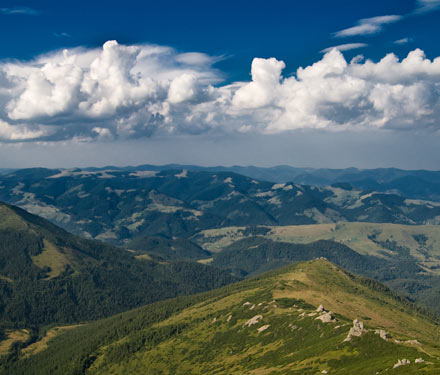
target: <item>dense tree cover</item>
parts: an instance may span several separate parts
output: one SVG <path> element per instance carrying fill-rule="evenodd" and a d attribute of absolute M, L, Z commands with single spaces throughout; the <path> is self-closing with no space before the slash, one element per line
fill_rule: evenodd
<path fill-rule="evenodd" d="M 272 269 L 291 262 L 308 260 L 323 257 L 340 266 L 353 272 L 366 274 L 364 273 L 368 272 L 374 273 L 383 267 L 383 261 L 373 257 L 363 256 L 344 245 L 337 242 L 322 240 L 309 244 L 296 244 L 277 242 L 260 237 L 249 237 L 235 242 L 214 256 L 213 264 L 219 267 L 229 269 L 245 275 L 260 273 L 267 270 Z"/>
<path fill-rule="evenodd" d="M 146 253 L 154 256 L 155 255 L 168 260 L 197 260 L 210 257 L 211 253 L 205 250 L 190 240 L 183 238 L 168 238 L 161 236 L 144 236 L 138 237 L 127 243 L 126 248 L 130 249 L 137 250 L 141 253 Z"/>
<path fill-rule="evenodd" d="M 43 375 L 52 374 L 75 375 L 86 374 L 87 370 L 97 357 L 97 350 L 101 347 L 117 341 L 128 336 L 128 340 L 124 340 L 124 344 L 109 350 L 110 358 L 115 361 L 133 354 L 142 347 L 156 344 L 169 338 L 185 327 L 181 325 L 169 326 L 161 328 L 151 328 L 153 324 L 162 321 L 186 308 L 209 299 L 219 299 L 238 291 L 245 290 L 250 287 L 259 285 L 261 279 L 255 279 L 231 285 L 212 291 L 196 295 L 179 297 L 169 300 L 158 302 L 104 319 L 99 320 L 63 333 L 53 339 L 47 350 L 27 358 L 19 357 L 21 344 L 12 348 L 9 355 L 0 357 L 0 369 L 9 374 L 24 375 Z"/>
<path fill-rule="evenodd" d="M 16 208 L 9 207 L 8 214 L 26 224 L 28 228 L 10 227 L 0 229 L 0 327 L 38 327 L 55 322 L 64 323 L 92 320 L 107 316 L 148 303 L 185 294 L 191 294 L 219 287 L 236 280 L 225 271 L 195 263 L 181 261 L 164 263 L 135 258 L 132 253 L 94 241 L 86 240 L 73 236 L 40 218 L 28 214 Z M 59 264 L 59 274 L 50 278 L 50 267 L 36 266 L 33 256 L 41 255 L 48 241 L 57 249 L 55 255 L 62 254 L 64 263 Z"/>

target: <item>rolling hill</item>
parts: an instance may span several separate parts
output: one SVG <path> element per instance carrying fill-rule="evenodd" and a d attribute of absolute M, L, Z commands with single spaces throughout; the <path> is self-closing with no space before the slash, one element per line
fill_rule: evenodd
<path fill-rule="evenodd" d="M 58 330 L 49 341 L 37 348 L 17 350 L 1 363 L 9 375 L 34 375 L 55 373 L 70 374 L 173 374 L 177 375 L 214 374 L 265 374 L 269 375 L 298 374 L 304 375 L 321 374 L 358 375 L 375 374 L 438 374 L 440 369 L 439 323 L 428 318 L 409 302 L 391 293 L 387 288 L 376 282 L 349 274 L 324 259 L 299 263 L 265 275 L 203 294 L 158 303 L 75 328 Z"/>
<path fill-rule="evenodd" d="M 220 251 L 234 242 L 255 236 L 262 237 L 278 242 L 298 244 L 305 244 L 320 240 L 329 240 L 344 244 L 360 254 L 392 259 L 411 257 L 425 272 L 433 274 L 440 275 L 440 226 L 432 225 L 407 225 L 384 223 L 376 223 L 343 222 L 339 223 L 285 226 L 227 227 L 202 231 L 190 239 L 213 253 Z"/>
<path fill-rule="evenodd" d="M 281 165 L 270 167 L 244 166 L 220 166 L 204 167 L 193 165 L 170 164 L 161 166 L 153 165 L 142 165 L 134 167 L 121 167 L 85 168 L 91 171 L 108 170 L 133 171 L 145 170 L 156 171 L 185 169 L 190 171 L 219 172 L 231 172 L 262 181 L 269 181 L 277 183 L 286 183 L 291 182 L 303 185 L 328 186 L 340 183 L 347 183 L 362 190 L 397 193 L 408 198 L 417 199 L 440 201 L 440 171 L 420 170 L 405 170 L 394 168 L 360 169 L 351 167 L 339 169 L 294 167 L 286 165 Z"/>
<path fill-rule="evenodd" d="M 72 323 L 80 321 L 88 321 L 107 316 L 145 304 L 183 294 L 190 294 L 219 287 L 237 280 L 224 271 L 192 262 L 157 262 L 143 255 L 117 248 L 94 241 L 82 239 L 70 234 L 46 220 L 13 206 L 0 203 L 0 329 L 27 328 L 35 330 L 45 325 L 55 323 Z"/>
<path fill-rule="evenodd" d="M 183 170 L 86 170 L 53 170 L 40 168 L 19 170 L 0 176 L 0 199 L 39 215 L 78 235 L 121 245 L 125 244 L 139 237 L 158 236 L 187 238 L 203 230 L 231 226 L 244 226 L 259 225 L 276 226 L 332 223 L 339 222 L 365 222 L 411 224 L 438 224 L 440 220 L 440 203 L 406 199 L 401 196 L 357 189 L 345 184 L 323 187 L 318 187 L 288 183 L 278 184 L 260 181 L 230 172 L 206 172 Z"/>
<path fill-rule="evenodd" d="M 307 260 L 322 256 L 352 272 L 373 278 L 400 292 L 409 296 L 414 300 L 440 313 L 440 226 L 414 226 L 391 224 L 361 223 L 339 223 L 332 224 L 293 226 L 284 226 L 230 227 L 203 231 L 191 239 L 201 246 L 213 252 L 214 256 L 209 260 L 210 264 L 228 269 L 235 274 L 243 276 L 260 273 L 294 261 Z"/>

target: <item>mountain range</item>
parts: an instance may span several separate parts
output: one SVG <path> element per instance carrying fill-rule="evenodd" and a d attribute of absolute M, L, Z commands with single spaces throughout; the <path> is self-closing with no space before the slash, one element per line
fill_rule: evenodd
<path fill-rule="evenodd" d="M 73 233 L 83 237 L 97 239 L 120 245 L 141 236 L 163 235 L 169 237 L 189 237 L 203 230 L 228 226 L 259 225 L 289 225 L 343 222 L 366 222 L 412 224 L 438 224 L 440 220 L 440 203 L 406 198 L 396 194 L 362 190 L 343 183 L 320 187 L 290 183 L 276 183 L 260 181 L 230 172 L 204 172 L 185 170 L 169 170 L 159 171 L 142 169 L 129 171 L 125 170 L 79 170 L 24 169 L 0 176 L 0 200 L 20 207 L 45 218 Z"/>
<path fill-rule="evenodd" d="M 372 190 L 380 192 L 388 192 L 397 193 L 408 198 L 417 199 L 440 201 L 440 172 L 427 170 L 405 170 L 394 168 L 361 169 L 352 167 L 340 169 L 320 168 L 302 168 L 283 165 L 268 167 L 246 166 L 219 166 L 205 167 L 194 165 L 188 165 L 170 164 L 160 166 L 147 164 L 139 166 L 123 167 L 110 166 L 101 168 L 84 168 L 89 171 L 110 170 L 130 171 L 143 170 L 157 171 L 186 169 L 192 171 L 219 172 L 231 172 L 259 180 L 280 183 L 286 183 L 291 182 L 304 185 L 327 186 L 338 183 L 346 183 L 363 190 Z"/>
<path fill-rule="evenodd" d="M 365 188 L 338 178 L 365 175 L 366 171 L 302 170 L 302 176 L 320 176 L 333 183 L 315 186 L 296 182 L 270 182 L 228 171 L 186 166 L 145 166 L 120 168 L 50 169 L 40 168 L 0 171 L 0 201 L 0 228 L 0 370 L 7 374 L 126 374 L 147 372 L 153 374 L 302 374 L 439 373 L 440 250 L 440 203 L 404 195 L 397 189 Z M 394 183 L 406 171 L 390 170 L 388 178 L 383 170 L 370 171 L 377 184 Z"/>

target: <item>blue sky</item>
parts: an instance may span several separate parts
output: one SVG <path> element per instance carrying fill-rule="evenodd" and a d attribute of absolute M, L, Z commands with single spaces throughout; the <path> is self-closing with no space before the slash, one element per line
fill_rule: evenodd
<path fill-rule="evenodd" d="M 439 32 L 440 0 L 362 1 L 164 1 L 159 2 L 125 0 L 101 2 L 1 1 L 0 9 L 0 154 L 9 166 L 27 166 L 30 154 L 33 164 L 54 166 L 57 162 L 74 165 L 164 163 L 181 161 L 198 164 L 246 164 L 269 165 L 286 163 L 305 166 L 332 167 L 355 165 L 361 167 L 390 166 L 437 169 L 440 155 L 435 146 L 440 127 L 440 59 Z M 86 149 L 91 161 L 72 156 L 68 161 L 58 156 L 68 149 L 77 154 Z M 351 153 L 337 151 L 357 145 Z M 137 150 L 129 158 L 123 149 Z M 93 149 L 99 150 L 99 158 L 93 158 Z M 413 153 L 399 152 L 412 147 Z M 216 147 L 215 159 L 210 153 Z"/>
<path fill-rule="evenodd" d="M 408 15 L 414 12 L 418 6 L 415 0 L 383 1 L 355 1 L 351 0 L 325 1 L 260 1 L 169 1 L 84 1 L 66 2 L 41 0 L 28 2 L 1 1 L 2 9 L 18 12 L 8 15 L 3 12 L 0 24 L 1 58 L 31 59 L 37 55 L 57 49 L 81 46 L 94 47 L 101 46 L 105 41 L 115 39 L 124 44 L 150 43 L 171 46 L 181 51 L 196 51 L 228 57 L 217 65 L 225 74 L 227 80 L 248 79 L 250 63 L 254 57 L 275 57 L 284 61 L 290 70 L 312 63 L 319 57 L 320 51 L 330 46 L 347 43 L 365 43 L 369 45 L 360 52 L 373 59 L 378 59 L 391 51 L 402 57 L 415 47 L 421 48 L 431 58 L 440 56 L 438 20 L 440 16 L 438 11 L 427 12 L 418 16 L 411 16 L 393 24 L 386 25 L 381 32 L 344 38 L 333 38 L 333 33 L 356 25 L 357 20 L 384 15 Z M 408 43 L 396 45 L 392 42 L 406 39 Z M 352 56 L 359 51 L 353 51 L 347 55 Z"/>

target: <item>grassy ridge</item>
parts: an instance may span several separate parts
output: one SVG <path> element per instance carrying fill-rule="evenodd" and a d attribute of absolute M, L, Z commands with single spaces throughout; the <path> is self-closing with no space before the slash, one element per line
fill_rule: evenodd
<path fill-rule="evenodd" d="M 439 328 L 437 323 L 419 313 L 374 282 L 369 286 L 365 280 L 346 273 L 324 259 L 289 266 L 262 276 L 196 296 L 184 297 L 151 305 L 64 332 L 49 342 L 47 349 L 5 367 L 9 374 L 133 374 L 315 374 L 324 371 L 341 374 L 369 374 L 386 371 L 391 374 L 437 374 L 440 370 Z M 344 342 L 355 318 L 363 321 L 368 331 L 348 342 Z M 335 321 L 325 324 L 316 318 L 321 314 L 315 311 L 319 304 L 332 311 Z M 398 369 L 392 367 L 402 358 L 410 359 L 411 364 Z M 387 331 L 386 341 L 374 333 L 377 328 Z M 260 314 L 255 325 L 248 322 Z M 422 358 L 425 362 L 414 364 L 415 358 Z"/>

